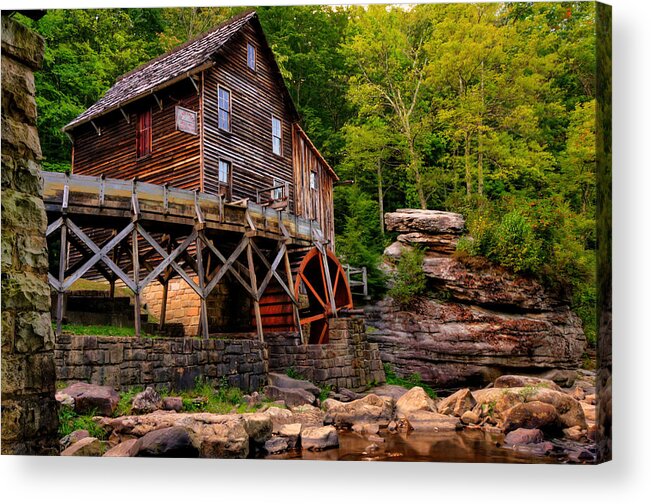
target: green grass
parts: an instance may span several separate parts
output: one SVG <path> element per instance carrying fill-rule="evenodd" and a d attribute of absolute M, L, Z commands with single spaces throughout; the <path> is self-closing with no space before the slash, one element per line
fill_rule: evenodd
<path fill-rule="evenodd" d="M 437 398 L 437 392 L 427 385 L 423 383 L 421 377 L 418 373 L 415 373 L 406 378 L 398 377 L 390 364 L 386 363 L 385 362 L 384 367 L 387 384 L 401 386 L 410 389 L 414 387 L 420 387 L 433 399 Z"/>
<path fill-rule="evenodd" d="M 79 291 L 96 291 L 107 292 L 110 290 L 110 286 L 108 282 L 103 282 L 88 280 L 82 278 L 73 283 L 69 290 L 70 292 Z M 133 297 L 134 295 L 130 289 L 121 287 L 115 287 L 115 297 Z"/>
<path fill-rule="evenodd" d="M 87 430 L 91 436 L 103 440 L 107 438 L 107 432 L 96 424 L 91 418 L 96 415 L 94 412 L 84 415 L 79 415 L 71 408 L 67 406 L 61 406 L 59 409 L 59 428 L 58 432 L 60 438 L 64 437 L 77 430 Z"/>
<path fill-rule="evenodd" d="M 135 337 L 135 329 L 132 327 L 119 327 L 107 325 L 91 325 L 69 324 L 62 324 L 62 332 L 65 334 L 85 336 L 98 336 L 121 337 Z M 154 338 L 158 336 L 141 331 L 141 336 L 146 337 Z M 53 323 L 53 328 L 55 328 L 57 324 Z"/>

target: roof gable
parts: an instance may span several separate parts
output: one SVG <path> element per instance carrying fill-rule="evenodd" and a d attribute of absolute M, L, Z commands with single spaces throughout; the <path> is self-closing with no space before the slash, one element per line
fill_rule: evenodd
<path fill-rule="evenodd" d="M 100 99 L 83 113 L 64 127 L 64 131 L 69 131 L 80 125 L 137 100 L 211 65 L 213 56 L 249 22 L 253 22 L 265 48 L 271 55 L 270 59 L 273 69 L 280 81 L 281 89 L 293 114 L 298 118 L 296 110 L 279 70 L 277 63 L 267 42 L 255 11 L 249 11 L 235 16 L 213 29 L 191 40 L 123 75 L 116 82 Z"/>

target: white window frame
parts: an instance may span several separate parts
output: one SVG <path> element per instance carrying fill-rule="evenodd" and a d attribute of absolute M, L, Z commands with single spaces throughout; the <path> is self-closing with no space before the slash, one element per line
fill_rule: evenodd
<path fill-rule="evenodd" d="M 318 182 L 317 175 L 318 175 L 316 171 L 310 170 L 310 189 L 316 191 L 318 190 Z"/>
<path fill-rule="evenodd" d="M 218 85 L 217 95 L 218 115 L 218 128 L 229 133 L 232 132 L 232 106 L 233 96 L 232 91 L 228 88 L 222 85 Z M 229 97 L 228 100 L 228 129 L 223 128 L 221 124 L 221 112 L 226 109 L 221 108 L 220 99 L 220 94 L 222 90 L 226 91 Z"/>
<path fill-rule="evenodd" d="M 272 189 L 271 192 L 271 199 L 274 200 L 278 200 L 282 199 L 283 195 L 283 187 L 277 187 L 279 188 Z M 273 178 L 273 182 L 272 186 L 284 186 L 284 181 L 276 178 Z"/>
<path fill-rule="evenodd" d="M 230 161 L 223 159 L 218 159 L 218 180 L 220 184 L 230 185 L 231 176 L 232 170 L 232 164 Z M 222 165 L 225 165 L 227 167 L 226 180 L 222 180 Z"/>
<path fill-rule="evenodd" d="M 272 120 L 271 118 L 272 126 L 272 152 L 276 155 L 282 157 L 283 147 L 283 131 L 282 133 L 283 126 L 282 119 L 272 114 Z M 274 121 L 278 121 L 279 127 L 279 136 L 274 135 Z M 274 141 L 277 137 L 279 141 L 279 152 L 275 152 L 275 146 Z"/>
<path fill-rule="evenodd" d="M 247 68 L 255 73 L 257 64 L 257 53 L 256 48 L 251 42 L 247 42 Z M 252 53 L 252 66 L 250 57 Z"/>

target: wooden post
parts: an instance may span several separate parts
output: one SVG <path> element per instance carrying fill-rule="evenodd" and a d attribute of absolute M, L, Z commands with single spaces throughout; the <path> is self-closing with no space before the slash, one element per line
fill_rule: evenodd
<path fill-rule="evenodd" d="M 162 284 L 163 287 L 161 305 L 161 311 L 159 325 L 159 332 L 164 330 L 166 315 L 166 309 L 168 294 L 169 280 L 165 280 Z"/>
<path fill-rule="evenodd" d="M 295 286 L 292 273 L 288 250 L 285 248 L 285 255 L 284 259 L 285 263 L 285 269 L 288 285 L 291 290 L 295 292 Z M 299 301 L 299 297 L 295 295 L 296 303 L 293 303 L 293 310 L 297 328 L 301 342 L 304 346 L 305 342 L 301 324 L 299 312 L 299 308 L 297 304 Z"/>
<path fill-rule="evenodd" d="M 141 336 L 141 328 L 140 311 L 141 307 L 140 298 L 139 275 L 140 269 L 139 265 L 138 242 L 138 233 L 136 228 L 132 232 L 132 253 L 133 275 L 133 279 L 136 286 L 134 301 L 134 322 L 135 336 L 139 339 Z"/>
<path fill-rule="evenodd" d="M 247 256 L 248 266 L 251 284 L 251 287 L 254 293 L 253 299 L 257 333 L 260 341 L 264 341 L 264 337 L 259 302 L 257 295 L 258 290 L 254 264 L 253 259 L 253 250 L 249 239 L 247 246 Z"/>
<path fill-rule="evenodd" d="M 198 272 L 199 288 L 202 294 L 200 296 L 200 311 L 199 334 L 202 335 L 203 339 L 207 340 L 209 336 L 208 325 L 208 320 L 205 289 L 205 274 L 203 265 L 202 248 L 202 241 L 198 235 L 204 232 L 199 230 L 195 242 L 197 258 L 196 260 Z"/>
<path fill-rule="evenodd" d="M 67 259 L 67 226 L 64 218 L 60 233 L 60 248 L 59 267 L 58 278 L 60 285 L 60 289 L 57 294 L 57 314 L 56 312 L 57 322 L 56 335 L 60 336 L 62 332 L 62 324 L 64 308 L 64 300 L 63 283 L 65 279 L 65 275 Z"/>
<path fill-rule="evenodd" d="M 367 274 L 367 270 L 366 267 L 362 267 L 362 272 L 363 290 L 363 294 L 365 298 L 368 296 Z"/>

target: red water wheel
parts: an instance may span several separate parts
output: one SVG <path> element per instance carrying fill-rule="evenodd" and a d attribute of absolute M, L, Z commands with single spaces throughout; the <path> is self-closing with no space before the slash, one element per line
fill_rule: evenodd
<path fill-rule="evenodd" d="M 308 343 L 313 344 L 322 344 L 328 342 L 328 320 L 342 309 L 353 307 L 352 296 L 344 269 L 334 254 L 328 249 L 325 257 L 317 248 L 313 248 L 305 255 L 300 264 L 295 280 L 295 297 L 301 301 L 301 307 L 299 314 L 304 333 L 307 337 L 309 327 L 309 336 Z"/>

